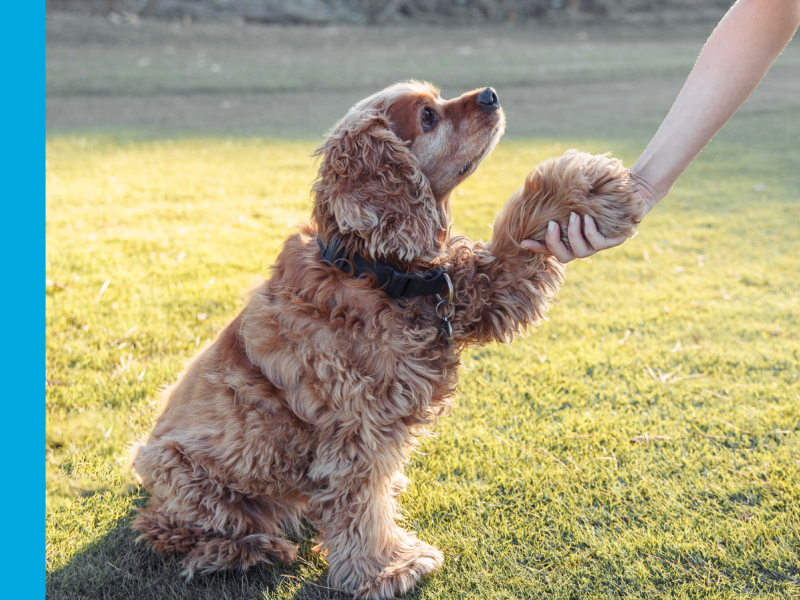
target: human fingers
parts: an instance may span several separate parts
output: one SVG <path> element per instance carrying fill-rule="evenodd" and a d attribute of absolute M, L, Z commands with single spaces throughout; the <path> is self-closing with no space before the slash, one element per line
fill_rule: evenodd
<path fill-rule="evenodd" d="M 519 244 L 524 248 L 532 252 L 541 254 L 545 254 L 549 255 L 552 254 L 548 248 L 546 244 L 535 240 L 526 239 Z"/>
<path fill-rule="evenodd" d="M 568 237 L 572 251 L 575 257 L 580 258 L 585 258 L 597 252 L 585 238 L 581 230 L 581 221 L 580 216 L 575 213 L 571 213 L 568 226 Z"/>
<path fill-rule="evenodd" d="M 595 251 L 599 251 L 620 245 L 627 239 L 625 236 L 615 237 L 604 237 L 598 230 L 595 221 L 590 215 L 584 215 L 584 233 L 591 246 Z"/>
<path fill-rule="evenodd" d="M 563 251 L 559 251 L 556 247 L 555 252 L 550 249 L 547 244 L 534 240 L 526 239 L 521 242 L 520 246 L 534 253 L 536 253 L 551 256 L 555 256 L 556 252 L 560 256 L 559 260 L 566 262 L 572 259 L 568 256 L 569 251 L 558 238 L 554 243 L 554 246 L 559 245 L 563 247 Z"/>
<path fill-rule="evenodd" d="M 546 244 L 552 255 L 556 257 L 560 262 L 565 263 L 569 262 L 575 259 L 576 255 L 569 249 L 565 245 L 561 239 L 561 234 L 559 225 L 554 221 L 549 221 L 548 230 L 545 237 Z"/>

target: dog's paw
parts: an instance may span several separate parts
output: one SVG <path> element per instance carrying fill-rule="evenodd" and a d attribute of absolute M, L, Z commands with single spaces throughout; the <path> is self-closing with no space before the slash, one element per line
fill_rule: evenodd
<path fill-rule="evenodd" d="M 204 539 L 198 540 L 182 561 L 183 569 L 181 573 L 187 580 L 191 580 L 197 572 L 208 573 L 236 567 L 242 570 L 258 565 L 269 565 L 276 561 L 290 564 L 297 559 L 297 545 L 279 537 L 263 534 L 253 534 L 236 539 L 208 536 Z"/>
<path fill-rule="evenodd" d="M 443 561 L 443 555 L 438 549 L 409 535 L 408 543 L 394 553 L 392 562 L 384 567 L 373 580 L 369 581 L 362 585 L 353 592 L 354 597 L 360 600 L 388 600 L 399 594 L 404 594 L 412 589 L 421 578 L 430 573 L 441 568 Z"/>
<path fill-rule="evenodd" d="M 607 237 L 632 236 L 645 213 L 644 202 L 636 191 L 633 179 L 620 161 L 605 155 L 593 155 L 569 149 L 562 157 L 544 161 L 528 174 L 524 183 L 510 199 L 496 220 L 492 243 L 499 245 L 504 243 L 502 238 L 506 238 L 516 245 L 524 239 L 531 239 L 543 242 L 550 220 L 560 224 L 563 242 L 569 247 L 567 232 L 570 214 L 591 215 L 600 233 Z"/>
<path fill-rule="evenodd" d="M 635 182 L 622 162 L 607 155 L 593 155 L 571 150 L 559 159 L 567 164 L 556 166 L 568 172 L 578 164 L 584 180 L 578 187 L 589 186 L 579 191 L 583 197 L 572 211 L 580 215 L 592 215 L 599 232 L 606 237 L 630 237 L 635 234 L 637 226 L 645 214 L 645 203 L 636 190 Z M 566 228 L 569 220 L 566 215 L 560 222 L 562 229 L 562 237 L 566 239 Z"/>

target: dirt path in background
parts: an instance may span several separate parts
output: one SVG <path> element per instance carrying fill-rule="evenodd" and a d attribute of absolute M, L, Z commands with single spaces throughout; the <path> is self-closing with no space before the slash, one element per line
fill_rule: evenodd
<path fill-rule="evenodd" d="M 649 137 L 668 111 L 710 30 L 708 26 L 642 31 L 627 29 L 550 30 L 536 27 L 429 28 L 291 27 L 220 24 L 186 26 L 141 20 L 138 24 L 114 24 L 102 19 L 51 13 L 47 20 L 47 133 L 130 130 L 159 135 L 202 133 L 318 138 L 357 100 L 396 81 L 413 77 L 437 82 L 446 98 L 483 85 L 495 86 L 509 120 L 507 137 L 533 137 L 610 135 Z M 800 45 L 795 40 L 742 111 L 762 111 L 800 105 Z"/>

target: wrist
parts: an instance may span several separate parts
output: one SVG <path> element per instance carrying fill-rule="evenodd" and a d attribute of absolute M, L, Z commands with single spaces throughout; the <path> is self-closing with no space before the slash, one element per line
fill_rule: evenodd
<path fill-rule="evenodd" d="M 631 178 L 634 182 L 636 190 L 645 205 L 645 214 L 649 213 L 661 199 L 665 197 L 672 188 L 672 182 L 667 186 L 659 186 L 643 173 L 642 170 L 637 168 L 640 165 L 636 164 L 629 171 Z"/>
<path fill-rule="evenodd" d="M 667 193 L 660 193 L 658 189 L 638 173 L 630 170 L 630 176 L 635 184 L 635 189 L 645 206 L 645 215 L 651 211 L 655 206 Z"/>

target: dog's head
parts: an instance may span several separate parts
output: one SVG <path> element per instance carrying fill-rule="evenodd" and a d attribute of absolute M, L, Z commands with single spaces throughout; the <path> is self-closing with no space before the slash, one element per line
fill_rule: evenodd
<path fill-rule="evenodd" d="M 313 218 L 321 238 L 325 243 L 334 235 L 342 236 L 350 248 L 368 257 L 402 263 L 430 262 L 440 255 L 449 233 L 449 195 L 454 188 L 473 172 L 494 147 L 504 131 L 505 118 L 494 90 L 487 88 L 473 91 L 451 100 L 442 100 L 437 89 L 430 84 L 413 81 L 394 85 L 363 100 L 354 106 L 334 128 L 314 155 L 322 158 L 315 186 Z"/>

